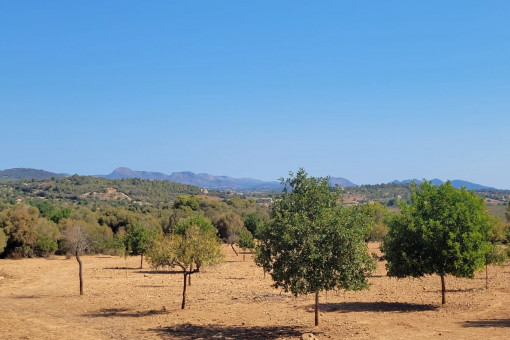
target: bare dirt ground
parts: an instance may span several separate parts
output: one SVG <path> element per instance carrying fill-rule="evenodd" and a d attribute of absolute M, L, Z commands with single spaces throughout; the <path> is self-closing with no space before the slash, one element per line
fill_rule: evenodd
<path fill-rule="evenodd" d="M 424 339 L 434 338 L 455 339 L 510 339 L 510 267 L 489 267 L 489 290 L 485 290 L 485 272 L 477 274 L 474 280 L 447 277 L 447 305 L 440 306 L 440 279 L 436 275 L 418 279 L 396 279 L 387 277 L 383 261 L 370 280 L 372 285 L 370 290 L 358 292 L 330 292 L 321 294 L 321 326 L 313 327 L 313 295 L 296 297 L 272 288 L 269 274 L 265 279 L 262 270 L 255 265 L 249 256 L 236 256 L 229 247 L 225 247 L 226 262 L 215 267 L 208 268 L 192 277 L 192 286 L 188 288 L 187 309 L 180 310 L 183 275 L 177 272 L 139 269 L 139 257 L 83 256 L 85 281 L 84 286 L 85 295 L 79 296 L 78 265 L 74 258 L 56 257 L 45 259 L 0 260 L 0 338 L 5 339 L 286 339 L 299 339 L 302 333 L 312 332 L 320 339 Z M 371 251 L 377 251 L 377 244 L 370 244 Z"/>

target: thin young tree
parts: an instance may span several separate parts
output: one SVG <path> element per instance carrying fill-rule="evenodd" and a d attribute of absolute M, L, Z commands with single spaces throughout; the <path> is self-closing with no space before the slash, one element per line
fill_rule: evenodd
<path fill-rule="evenodd" d="M 253 248 L 254 250 L 255 244 L 254 239 L 252 233 L 245 228 L 241 232 L 239 236 L 239 239 L 237 243 L 240 248 L 243 249 L 243 261 L 245 261 L 245 258 L 246 250 L 249 250 L 251 255 Z"/>
<path fill-rule="evenodd" d="M 387 262 L 388 275 L 400 278 L 409 277 L 420 277 L 425 275 L 438 274 L 441 280 L 442 304 L 446 303 L 446 291 L 445 276 L 450 275 L 460 277 L 473 278 L 475 271 L 483 267 L 491 243 L 486 239 L 490 229 L 489 215 L 483 199 L 472 192 L 453 188 L 449 181 L 437 187 L 428 181 L 423 181 L 419 187 L 414 183 L 410 206 L 402 201 L 400 205 L 401 214 L 396 214 L 389 222 L 389 230 L 383 241 L 381 248 L 385 255 Z"/>
<path fill-rule="evenodd" d="M 339 191 L 332 191 L 328 183 L 328 178 L 309 178 L 304 170 L 300 169 L 294 177 L 292 172 L 287 180 L 282 179 L 283 193 L 273 206 L 272 219 L 258 231 L 259 242 L 257 246 L 256 263 L 270 273 L 276 288 L 280 287 L 297 295 L 311 293 L 315 294 L 315 325 L 319 326 L 319 293 L 324 290 L 342 289 L 357 290 L 368 288 L 367 277 L 375 267 L 374 259 L 369 255 L 365 240 L 369 234 L 370 217 L 360 207 L 346 208 L 338 204 L 340 197 Z"/>
<path fill-rule="evenodd" d="M 129 225 L 124 240 L 126 251 L 131 255 L 140 255 L 140 269 L 144 268 L 143 267 L 143 259 L 145 254 L 148 250 L 152 244 L 156 236 L 155 230 L 150 230 L 146 227 L 136 223 L 134 223 Z"/>
<path fill-rule="evenodd" d="M 87 230 L 84 222 L 80 221 L 71 221 L 67 225 L 67 227 L 64 232 L 64 239 L 66 246 L 67 250 L 74 255 L 79 265 L 79 283 L 80 295 L 83 295 L 83 264 L 80 256 L 90 249 L 91 244 Z"/>

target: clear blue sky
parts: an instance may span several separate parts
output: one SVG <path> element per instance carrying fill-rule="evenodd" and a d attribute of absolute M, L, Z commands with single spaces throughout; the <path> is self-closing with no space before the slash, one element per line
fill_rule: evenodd
<path fill-rule="evenodd" d="M 510 190 L 510 1 L 399 1 L 0 1 L 0 168 L 29 167 L 58 172 L 105 175 L 118 166 L 168 173 L 186 170 L 195 172 L 274 180 L 303 166 L 310 175 L 344 177 L 358 184 L 384 183 L 395 179 L 420 178 L 461 179 Z"/>

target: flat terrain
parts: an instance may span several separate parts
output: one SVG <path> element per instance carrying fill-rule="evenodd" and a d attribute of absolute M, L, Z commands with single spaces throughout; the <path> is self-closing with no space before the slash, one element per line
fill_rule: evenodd
<path fill-rule="evenodd" d="M 0 338 L 5 339 L 277 339 L 298 339 L 302 333 L 312 332 L 320 339 L 426 339 L 433 338 L 456 339 L 510 339 L 510 267 L 489 267 L 489 290 L 485 290 L 485 272 L 478 273 L 474 280 L 447 277 L 447 305 L 440 306 L 440 279 L 436 275 L 418 279 L 396 279 L 386 277 L 383 261 L 371 280 L 371 290 L 358 292 L 330 292 L 321 294 L 321 326 L 313 327 L 313 295 L 296 297 L 272 288 L 270 276 L 264 278 L 263 271 L 255 265 L 249 256 L 237 256 L 225 246 L 226 262 L 215 267 L 208 268 L 192 277 L 192 286 L 188 288 L 188 304 L 185 310 L 180 309 L 183 275 L 177 272 L 155 271 L 149 268 L 138 269 L 139 257 L 84 256 L 85 296 L 79 296 L 78 277 L 78 264 L 74 258 L 56 257 L 45 259 L 0 260 Z M 377 244 L 370 244 L 371 251 L 377 252 Z"/>

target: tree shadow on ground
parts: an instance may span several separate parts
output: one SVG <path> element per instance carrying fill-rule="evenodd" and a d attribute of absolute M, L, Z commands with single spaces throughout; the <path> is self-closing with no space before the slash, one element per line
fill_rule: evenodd
<path fill-rule="evenodd" d="M 187 340 L 198 339 L 210 339 L 215 338 L 240 340 L 249 339 L 274 339 L 294 337 L 299 337 L 302 333 L 297 327 L 285 326 L 268 326 L 264 327 L 260 326 L 237 326 L 215 325 L 202 325 L 182 324 L 174 326 L 152 329 L 150 331 L 156 332 L 160 337 L 168 339 L 178 338 Z"/>
<path fill-rule="evenodd" d="M 496 327 L 510 327 L 510 319 L 488 319 L 490 320 L 485 320 L 467 321 L 462 323 L 462 327 L 477 327 L 481 328 Z"/>
<path fill-rule="evenodd" d="M 403 313 L 436 310 L 438 307 L 434 305 L 392 302 L 345 302 L 343 303 L 330 303 L 320 304 L 320 310 L 326 312 L 399 312 Z M 309 309 L 313 312 L 314 305 Z"/>
<path fill-rule="evenodd" d="M 137 270 L 141 268 L 137 267 L 105 267 L 102 269 L 109 270 Z"/>
<path fill-rule="evenodd" d="M 181 270 L 139 270 L 138 273 L 147 274 L 166 274 L 164 275 L 171 274 L 181 274 L 181 276 L 184 272 Z"/>
<path fill-rule="evenodd" d="M 17 299 L 36 299 L 44 297 L 47 297 L 44 295 L 15 295 L 17 296 L 13 296 L 10 298 Z"/>
<path fill-rule="evenodd" d="M 162 285 L 138 285 L 135 287 L 142 288 L 168 288 L 168 286 Z"/>
<path fill-rule="evenodd" d="M 133 311 L 129 309 L 125 308 L 102 308 L 99 312 L 84 314 L 84 316 L 95 317 L 144 317 L 152 315 L 165 314 L 169 313 L 164 308 L 160 310 Z"/>

